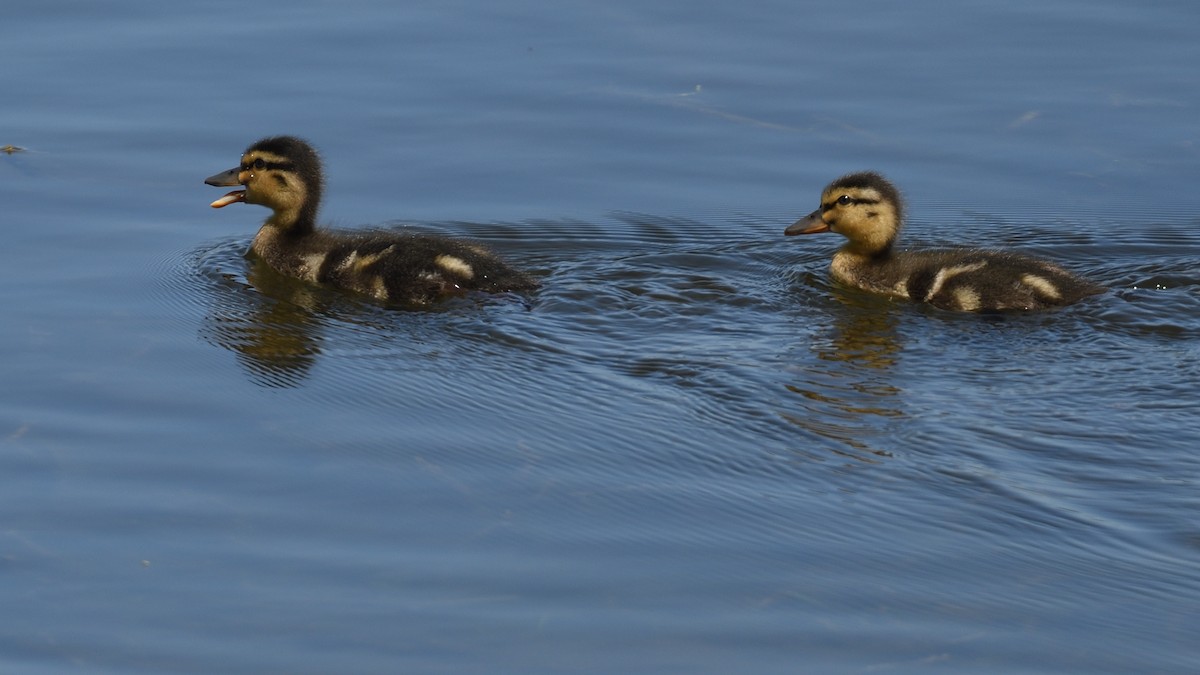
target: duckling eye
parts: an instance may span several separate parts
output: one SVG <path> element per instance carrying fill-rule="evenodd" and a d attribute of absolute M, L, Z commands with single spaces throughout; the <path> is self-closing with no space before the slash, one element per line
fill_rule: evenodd
<path fill-rule="evenodd" d="M 256 158 L 252 165 L 255 170 L 262 170 L 266 165 L 265 161 L 261 158 Z"/>
<path fill-rule="evenodd" d="M 837 199 L 837 203 L 841 205 L 848 205 L 852 203 L 853 199 L 848 195 L 843 194 Z"/>

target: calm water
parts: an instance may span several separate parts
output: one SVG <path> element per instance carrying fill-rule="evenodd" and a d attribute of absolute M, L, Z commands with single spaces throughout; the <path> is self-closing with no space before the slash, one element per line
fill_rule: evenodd
<path fill-rule="evenodd" d="M 404 3 L 26 3 L 8 8 L 0 54 L 0 142 L 27 149 L 0 158 L 5 245 L 0 251 L 0 605 L 0 671 L 21 673 L 768 672 L 915 673 L 1011 672 L 1190 673 L 1200 670 L 1200 110 L 1200 10 L 1192 1 L 907 3 L 481 2 Z M 242 204 L 215 212 L 202 178 L 232 165 L 249 142 L 275 132 L 303 135 L 322 148 L 330 176 L 324 219 L 337 226 L 410 227 L 483 240 L 543 281 L 531 297 L 468 298 L 423 313 L 401 312 L 278 278 L 242 256 L 265 211 Z M 1111 287 L 1111 292 L 1060 312 L 998 318 L 962 316 L 883 301 L 832 286 L 825 271 L 837 237 L 782 238 L 782 228 L 814 207 L 827 180 L 863 167 L 885 171 L 908 192 L 911 243 L 1004 246 L 1052 258 Z"/>

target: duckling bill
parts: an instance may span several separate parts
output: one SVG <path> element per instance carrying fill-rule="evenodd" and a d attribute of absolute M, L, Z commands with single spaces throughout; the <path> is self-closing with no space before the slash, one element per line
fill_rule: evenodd
<path fill-rule="evenodd" d="M 785 229 L 785 236 L 834 232 L 847 238 L 847 243 L 834 254 L 830 269 L 834 281 L 870 292 L 929 304 L 942 309 L 977 312 L 1041 309 L 1069 305 L 1104 289 L 1049 262 L 1015 253 L 976 249 L 949 249 L 918 251 L 897 251 L 894 246 L 904 220 L 904 202 L 897 188 L 877 172 L 859 172 L 836 179 L 823 190 L 820 208 Z"/>
<path fill-rule="evenodd" d="M 250 251 L 282 274 L 371 296 L 379 300 L 409 306 L 426 306 L 442 298 L 471 291 L 495 292 L 526 291 L 537 286 L 531 278 L 507 265 L 491 251 L 471 243 L 439 236 L 382 232 L 339 232 L 317 228 L 316 220 L 325 181 L 318 153 L 307 142 L 289 135 L 260 139 L 243 153 L 240 165 L 207 178 L 204 183 L 215 186 L 241 186 L 211 203 L 214 209 L 240 202 L 265 206 L 272 211 L 253 240 Z"/>

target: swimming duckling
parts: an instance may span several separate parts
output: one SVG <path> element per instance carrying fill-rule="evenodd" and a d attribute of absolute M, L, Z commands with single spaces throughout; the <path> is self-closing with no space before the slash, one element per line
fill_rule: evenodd
<path fill-rule="evenodd" d="M 899 191 L 879 173 L 863 172 L 844 176 L 830 183 L 821 194 L 821 207 L 785 230 L 785 236 L 833 231 L 850 240 L 833 257 L 830 270 L 835 281 L 867 291 L 929 304 L 942 309 L 971 311 L 1031 310 L 1071 304 L 1085 297 L 1102 292 L 1102 288 L 1051 263 L 1013 253 L 973 249 L 952 249 L 895 252 L 894 244 L 903 223 L 903 202 Z"/>
<path fill-rule="evenodd" d="M 205 179 L 206 184 L 217 186 L 244 186 L 211 203 L 217 209 L 238 202 L 263 205 L 273 210 L 253 240 L 251 251 L 282 274 L 369 295 L 379 300 L 413 306 L 424 306 L 449 295 L 458 295 L 470 290 L 497 292 L 530 290 L 537 284 L 528 276 L 507 266 L 496 255 L 480 246 L 438 236 L 381 232 L 348 233 L 317 229 L 316 219 L 323 188 L 323 175 L 320 160 L 315 150 L 303 140 L 289 136 L 267 137 L 251 145 L 244 153 L 239 166 Z"/>

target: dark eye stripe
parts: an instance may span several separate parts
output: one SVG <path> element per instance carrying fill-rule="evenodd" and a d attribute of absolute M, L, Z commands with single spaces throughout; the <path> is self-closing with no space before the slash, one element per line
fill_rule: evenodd
<path fill-rule="evenodd" d="M 288 162 L 265 162 L 261 168 L 255 168 L 255 163 L 243 163 L 240 169 L 244 171 L 255 170 L 272 170 L 295 171 L 295 164 Z"/>
<path fill-rule="evenodd" d="M 863 198 L 850 198 L 844 202 L 839 199 L 822 205 L 822 211 L 828 211 L 839 205 L 862 204 L 876 204 L 880 203 L 880 200 Z"/>

